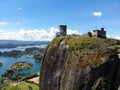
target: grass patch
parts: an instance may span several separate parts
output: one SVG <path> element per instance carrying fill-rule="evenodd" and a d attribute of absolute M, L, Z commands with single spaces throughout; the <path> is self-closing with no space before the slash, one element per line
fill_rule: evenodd
<path fill-rule="evenodd" d="M 2 85 L 2 87 L 0 87 L 0 90 L 39 90 L 39 89 L 38 85 L 31 83 L 23 81 L 24 82 L 15 83 L 11 83 Z"/>

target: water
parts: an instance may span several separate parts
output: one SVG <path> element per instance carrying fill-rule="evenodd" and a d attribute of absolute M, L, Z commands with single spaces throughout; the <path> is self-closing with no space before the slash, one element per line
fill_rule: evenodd
<path fill-rule="evenodd" d="M 13 57 L 8 57 L 0 56 L 0 62 L 4 63 L 2 64 L 4 65 L 0 66 L 0 80 L 1 78 L 1 77 L 6 71 L 7 70 L 9 69 L 11 65 L 17 62 L 22 62 L 20 61 L 28 62 L 33 64 L 33 67 L 31 69 L 23 70 L 20 72 L 23 74 L 32 73 L 40 71 L 40 67 L 41 63 L 40 61 L 35 61 L 35 59 L 30 56 L 32 55 L 27 55 L 29 54 L 25 55 L 24 55 L 20 57 L 15 58 Z M 25 46 L 21 46 L 14 48 L 2 48 L 1 47 L 0 52 L 8 52 L 14 50 L 18 50 L 25 51 L 26 48 L 38 47 L 39 48 L 46 48 L 47 46 L 47 44 L 43 44 L 45 45 L 39 45 Z"/>
<path fill-rule="evenodd" d="M 33 67 L 31 69 L 23 70 L 22 73 L 26 74 L 27 73 L 31 73 L 35 72 L 40 71 L 40 68 L 41 62 L 33 60 L 35 59 L 33 58 L 29 58 L 28 59 L 29 55 L 23 55 L 23 56 L 16 58 L 10 57 L 6 57 L 0 56 L 0 62 L 4 63 L 2 64 L 4 65 L 0 67 L 0 77 L 1 79 L 1 75 L 5 73 L 7 69 L 8 70 L 12 64 L 18 62 L 23 61 L 28 62 L 33 64 Z"/>
<path fill-rule="evenodd" d="M 43 44 L 45 45 L 38 45 L 26 46 L 19 46 L 15 48 L 0 48 L 0 52 L 9 52 L 14 50 L 18 50 L 25 51 L 26 48 L 30 48 L 34 47 L 41 48 L 46 48 L 47 46 L 47 44 Z"/>

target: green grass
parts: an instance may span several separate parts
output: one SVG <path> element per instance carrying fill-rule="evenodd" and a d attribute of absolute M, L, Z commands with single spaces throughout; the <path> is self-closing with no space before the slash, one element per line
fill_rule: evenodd
<path fill-rule="evenodd" d="M 98 50 L 96 51 L 101 50 L 106 50 L 107 49 L 106 46 L 107 48 L 110 44 L 106 42 L 109 42 L 105 39 L 98 38 L 92 37 L 82 37 L 76 38 L 68 36 L 69 37 L 58 37 L 53 40 L 51 44 L 51 46 L 55 47 L 59 45 L 61 41 L 64 41 L 66 45 L 70 45 L 69 46 L 70 51 L 73 51 L 80 50 L 78 51 L 83 50 L 93 50 L 91 49 L 96 50 Z M 113 42 L 110 40 L 109 40 L 109 41 Z"/>
<path fill-rule="evenodd" d="M 64 41 L 66 45 L 69 45 L 69 50 L 71 51 L 75 51 L 79 50 L 77 51 L 91 50 L 100 51 L 101 52 L 108 51 L 109 48 L 114 49 L 118 48 L 118 52 L 120 52 L 120 47 L 117 43 L 117 40 L 116 39 L 108 38 L 107 39 L 92 37 L 86 37 L 82 36 L 77 38 L 76 37 L 66 36 L 68 37 L 64 37 L 60 36 L 62 37 L 57 37 L 54 39 L 53 40 L 50 46 L 51 46 L 51 48 L 57 47 L 60 43 L 62 41 Z"/>
<path fill-rule="evenodd" d="M 0 90 L 29 90 L 30 87 L 32 90 L 39 90 L 39 89 L 38 85 L 31 83 L 23 81 L 24 82 L 16 83 L 11 83 L 7 85 L 4 84 Z"/>

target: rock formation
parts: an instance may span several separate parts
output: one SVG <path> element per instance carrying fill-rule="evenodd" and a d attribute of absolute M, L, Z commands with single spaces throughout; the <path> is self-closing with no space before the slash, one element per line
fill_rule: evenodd
<path fill-rule="evenodd" d="M 45 54 L 43 58 L 41 67 L 40 76 L 40 90 L 118 90 L 118 89 L 120 85 L 120 61 L 118 57 L 117 51 L 114 47 L 107 39 L 103 39 L 91 37 L 81 37 L 77 38 L 71 37 L 56 37 L 51 43 L 46 50 Z"/>

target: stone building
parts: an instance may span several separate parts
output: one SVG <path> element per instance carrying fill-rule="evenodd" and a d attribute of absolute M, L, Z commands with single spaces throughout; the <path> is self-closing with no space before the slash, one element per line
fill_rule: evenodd
<path fill-rule="evenodd" d="M 67 26 L 65 25 L 60 25 L 59 27 L 60 35 L 62 36 L 66 36 L 67 34 Z"/>
<path fill-rule="evenodd" d="M 101 27 L 101 30 L 93 30 L 91 33 L 92 36 L 100 38 L 106 38 L 106 32 L 103 27 L 102 29 Z"/>
<path fill-rule="evenodd" d="M 59 32 L 56 33 L 56 36 L 66 36 L 67 34 L 67 25 L 60 25 L 59 28 Z"/>

